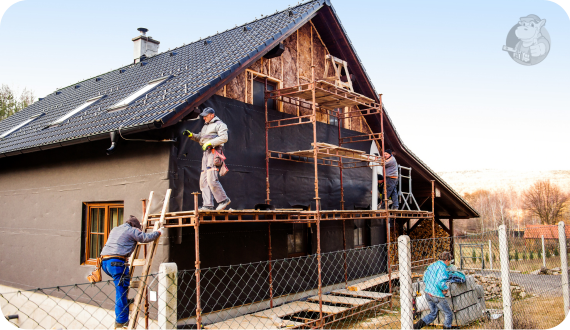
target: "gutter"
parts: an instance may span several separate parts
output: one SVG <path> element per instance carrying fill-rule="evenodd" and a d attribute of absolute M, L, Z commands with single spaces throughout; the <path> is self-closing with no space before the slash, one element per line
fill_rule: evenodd
<path fill-rule="evenodd" d="M 108 132 L 99 133 L 91 136 L 79 138 L 52 143 L 46 145 L 17 150 L 4 153 L 0 153 L 0 158 L 2 158 L 35 152 L 53 149 L 79 144 L 96 141 L 100 140 L 109 139 L 109 133 L 112 131 L 106 131 Z M 140 132 L 147 131 L 160 128 L 162 126 L 156 122 L 125 129 L 121 129 L 122 134 L 132 134 Z"/>

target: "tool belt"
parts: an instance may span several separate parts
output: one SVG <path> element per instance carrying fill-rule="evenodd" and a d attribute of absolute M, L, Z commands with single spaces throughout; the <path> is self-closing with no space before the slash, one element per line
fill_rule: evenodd
<path fill-rule="evenodd" d="M 226 175 L 229 171 L 225 163 L 226 158 L 224 154 L 223 155 L 223 151 L 220 147 L 220 152 L 217 151 L 216 148 L 212 148 L 212 153 L 214 153 L 214 162 L 213 162 L 215 167 L 218 168 L 219 173 L 220 177 Z"/>
<path fill-rule="evenodd" d="M 96 259 L 96 268 L 91 274 L 87 276 L 87 280 L 91 283 L 96 283 L 101 281 L 102 279 L 101 271 L 102 261 L 108 259 L 120 259 L 124 261 L 126 264 L 128 261 L 128 257 L 120 256 L 101 256 Z"/>

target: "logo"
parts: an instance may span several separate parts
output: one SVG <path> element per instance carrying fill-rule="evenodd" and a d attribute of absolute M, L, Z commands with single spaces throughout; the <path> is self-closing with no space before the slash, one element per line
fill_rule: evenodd
<path fill-rule="evenodd" d="M 514 25 L 507 36 L 506 43 L 502 49 L 507 52 L 512 59 L 516 62 L 523 65 L 529 66 L 537 64 L 543 61 L 549 53 L 551 42 L 550 36 L 545 27 L 546 22 L 545 18 L 541 20 L 537 15 L 532 14 L 521 18 L 518 24 Z"/>

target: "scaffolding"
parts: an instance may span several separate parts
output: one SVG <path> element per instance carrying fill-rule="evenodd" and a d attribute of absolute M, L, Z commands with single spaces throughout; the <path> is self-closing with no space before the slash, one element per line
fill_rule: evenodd
<path fill-rule="evenodd" d="M 270 173 L 270 160 L 292 161 L 313 164 L 315 177 L 314 186 L 316 208 L 312 210 L 297 209 L 247 210 L 198 210 L 198 193 L 194 193 L 194 210 L 166 213 L 149 215 L 149 226 L 160 220 L 165 228 L 188 227 L 195 227 L 196 307 L 196 321 L 198 329 L 202 328 L 200 286 L 200 265 L 199 226 L 206 224 L 264 222 L 268 223 L 269 296 L 270 308 L 274 308 L 273 301 L 273 282 L 271 266 L 272 251 L 271 246 L 271 223 L 303 223 L 316 224 L 316 249 L 318 269 L 318 290 L 319 320 L 314 324 L 320 328 L 327 322 L 323 316 L 323 302 L 321 264 L 321 221 L 343 221 L 343 249 L 346 250 L 346 220 L 385 219 L 387 243 L 391 242 L 390 221 L 400 219 L 406 221 L 408 229 L 410 219 L 432 219 L 432 238 L 435 238 L 434 194 L 434 184 L 432 180 L 432 211 L 410 210 L 393 210 L 388 208 L 386 189 L 384 184 L 384 210 L 345 210 L 343 182 L 343 170 L 381 165 L 385 174 L 384 153 L 384 129 L 383 125 L 385 116 L 382 105 L 382 94 L 379 95 L 379 102 L 357 93 L 350 91 L 324 80 L 316 81 L 314 77 L 314 66 L 311 66 L 311 83 L 275 90 L 267 90 L 267 77 L 265 81 L 265 126 L 266 204 L 271 205 L 269 177 Z M 269 149 L 269 132 L 273 129 L 304 124 L 312 124 L 312 138 L 311 149 L 296 151 L 275 151 Z M 340 210 L 322 210 L 319 196 L 318 175 L 319 166 L 339 167 L 340 185 Z M 341 121 L 353 117 L 379 115 L 381 122 L 381 132 L 343 137 L 341 133 Z M 338 126 L 338 145 L 317 142 L 317 115 L 336 119 Z M 297 116 L 274 120 L 268 119 L 268 103 L 269 99 L 298 106 Z M 375 141 L 382 155 L 370 155 L 358 150 L 342 147 L 353 142 Z M 390 265 L 390 250 L 387 251 L 387 280 L 390 294 L 392 290 L 392 268 L 397 271 L 397 265 Z M 339 112 L 334 109 L 358 105 L 358 110 Z M 344 256 L 344 276 L 346 282 L 347 276 L 346 251 Z M 311 112 L 304 116 L 299 109 Z M 390 295 L 389 304 L 392 309 L 392 299 Z M 432 255 L 435 259 L 435 245 Z"/>

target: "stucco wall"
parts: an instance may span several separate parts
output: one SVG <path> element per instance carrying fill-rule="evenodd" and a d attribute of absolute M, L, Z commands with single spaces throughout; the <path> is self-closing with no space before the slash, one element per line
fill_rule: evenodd
<path fill-rule="evenodd" d="M 105 140 L 0 159 L 0 283 L 24 289 L 86 282 L 86 277 L 95 267 L 81 265 L 81 257 L 85 251 L 81 233 L 84 227 L 83 202 L 124 201 L 124 216 L 134 215 L 142 219 L 141 199 L 147 198 L 151 190 L 155 190 L 154 212 L 158 212 L 168 186 L 168 169 L 169 147 L 168 143 L 120 142 L 114 154 L 107 156 L 104 151 L 111 144 Z M 164 260 L 163 247 L 159 247 L 159 253 L 153 264 L 157 267 Z"/>

